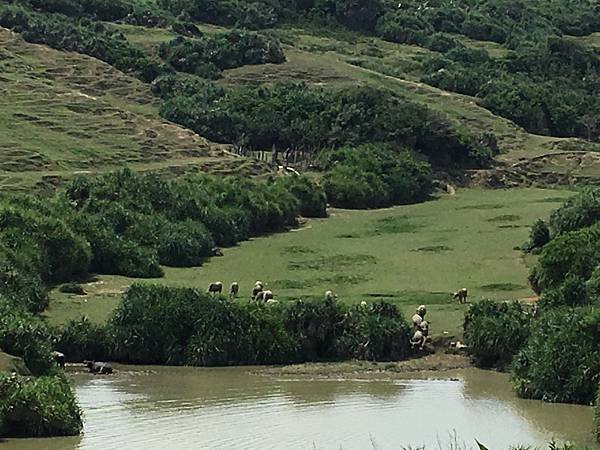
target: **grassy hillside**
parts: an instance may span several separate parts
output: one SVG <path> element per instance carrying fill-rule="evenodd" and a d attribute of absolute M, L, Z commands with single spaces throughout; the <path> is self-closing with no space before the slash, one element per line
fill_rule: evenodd
<path fill-rule="evenodd" d="M 383 298 L 398 304 L 407 315 L 421 302 L 429 305 L 433 332 L 440 335 L 444 330 L 454 334 L 460 333 L 465 307 L 452 302 L 451 293 L 464 286 L 468 287 L 471 301 L 483 298 L 504 299 L 526 298 L 534 296 L 527 283 L 527 262 L 515 248 L 527 240 L 529 224 L 539 217 L 544 217 L 570 194 L 565 191 L 530 189 L 499 191 L 470 189 L 458 191 L 456 195 L 417 205 L 370 211 L 332 210 L 330 218 L 309 220 L 300 228 L 292 232 L 253 239 L 225 251 L 225 256 L 212 259 L 201 268 L 182 269 L 166 268 L 166 277 L 156 281 L 172 285 L 192 285 L 204 291 L 210 282 L 221 280 L 227 287 L 233 280 L 241 283 L 240 301 L 247 301 L 250 289 L 256 280 L 264 281 L 281 302 L 301 298 L 321 297 L 326 290 L 333 289 L 344 302 L 355 303 Z M 97 321 L 104 321 L 118 302 L 122 292 L 134 281 L 128 278 L 103 276 L 84 285 L 87 297 L 53 292 L 48 315 L 54 324 L 77 318 L 84 314 Z"/>
<path fill-rule="evenodd" d="M 79 173 L 93 173 L 127 165 L 137 170 L 181 171 L 204 170 L 220 173 L 261 171 L 252 161 L 241 159 L 229 153 L 226 146 L 214 144 L 190 131 L 161 119 L 158 114 L 158 103 L 147 85 L 95 59 L 80 54 L 60 52 L 43 46 L 25 43 L 19 36 L 5 29 L 0 29 L 0 93 L 0 189 L 22 189 L 34 186 L 43 187 Z"/>

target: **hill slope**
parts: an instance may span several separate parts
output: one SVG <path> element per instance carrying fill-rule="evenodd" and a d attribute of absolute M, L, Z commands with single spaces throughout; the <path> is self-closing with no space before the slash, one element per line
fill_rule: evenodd
<path fill-rule="evenodd" d="M 184 128 L 161 119 L 158 114 L 158 103 L 147 85 L 93 58 L 78 54 L 56 51 L 45 46 L 26 43 L 17 35 L 5 29 L 0 30 L 0 189 L 18 189 L 36 186 L 40 187 L 80 172 L 96 172 L 127 165 L 137 170 L 160 170 L 171 171 L 206 170 L 214 172 L 252 171 L 259 170 L 252 160 L 242 159 L 230 153 L 227 146 L 213 143 Z"/>

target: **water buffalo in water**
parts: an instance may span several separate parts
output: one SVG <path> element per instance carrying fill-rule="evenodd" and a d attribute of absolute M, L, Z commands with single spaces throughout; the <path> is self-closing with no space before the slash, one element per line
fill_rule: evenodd
<path fill-rule="evenodd" d="M 215 294 L 221 294 L 223 289 L 223 285 L 222 282 L 218 281 L 210 284 L 208 288 L 208 293 Z"/>
<path fill-rule="evenodd" d="M 463 288 L 453 294 L 453 298 L 454 300 L 458 300 L 459 303 L 466 303 L 468 295 L 468 291 L 467 288 Z"/>
<path fill-rule="evenodd" d="M 88 368 L 90 373 L 97 374 L 113 374 L 113 369 L 110 363 L 99 362 L 91 361 L 84 361 L 84 363 Z"/>

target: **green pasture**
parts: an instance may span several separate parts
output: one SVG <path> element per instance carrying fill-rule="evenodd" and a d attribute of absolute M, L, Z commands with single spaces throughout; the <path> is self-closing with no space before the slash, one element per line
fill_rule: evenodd
<path fill-rule="evenodd" d="M 238 281 L 241 288 L 239 301 L 249 301 L 250 291 L 256 280 L 262 280 L 280 302 L 321 297 L 330 288 L 345 302 L 354 303 L 384 299 L 397 303 L 407 316 L 421 303 L 428 305 L 433 334 L 459 335 L 465 306 L 458 306 L 451 298 L 452 292 L 462 287 L 468 287 L 471 301 L 487 298 L 502 300 L 522 299 L 534 296 L 527 282 L 527 262 L 516 248 L 527 239 L 530 224 L 537 218 L 545 217 L 569 195 L 568 191 L 536 189 L 487 190 L 468 189 L 421 204 L 369 211 L 332 210 L 328 219 L 309 220 L 296 230 L 252 239 L 236 247 L 225 249 L 223 257 L 213 258 L 200 268 L 166 268 L 165 279 L 150 281 L 176 285 L 191 285 L 203 290 L 213 281 L 222 281 L 227 288 L 232 281 Z M 51 304 L 47 314 L 54 324 L 86 314 L 95 321 L 105 320 L 119 301 L 120 294 L 133 280 L 121 277 L 100 277 L 84 287 L 90 294 L 82 297 L 53 292 Z"/>

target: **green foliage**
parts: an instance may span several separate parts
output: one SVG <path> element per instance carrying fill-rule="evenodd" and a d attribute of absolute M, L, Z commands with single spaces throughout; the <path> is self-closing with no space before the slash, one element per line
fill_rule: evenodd
<path fill-rule="evenodd" d="M 102 361 L 110 358 L 113 345 L 111 339 L 105 326 L 96 324 L 84 317 L 78 320 L 73 320 L 60 327 L 60 329 L 54 331 L 56 343 L 56 349 L 64 354 L 67 361 L 74 362 L 81 362 L 85 360 L 91 360 Z"/>
<path fill-rule="evenodd" d="M 2 260 L 0 267 L 0 298 L 17 308 L 23 308 L 32 313 L 39 313 L 45 310 L 49 303 L 48 293 L 46 288 L 43 284 L 41 278 L 36 274 L 14 267 L 10 261 Z"/>
<path fill-rule="evenodd" d="M 291 175 L 280 178 L 277 182 L 283 185 L 285 189 L 293 195 L 300 203 L 300 214 L 305 217 L 327 217 L 327 197 L 322 186 L 319 185 L 306 176 Z"/>
<path fill-rule="evenodd" d="M 540 307 L 545 307 L 568 306 L 574 307 L 579 306 L 587 306 L 590 302 L 590 297 L 586 288 L 586 281 L 582 278 L 576 275 L 567 275 L 562 283 L 557 287 L 550 289 L 545 289 L 542 297 L 539 303 Z"/>
<path fill-rule="evenodd" d="M 236 30 L 229 32 L 203 36 L 197 39 L 192 40 L 179 37 L 171 41 L 161 44 L 157 53 L 176 70 L 198 75 L 207 78 L 214 78 L 219 75 L 219 70 L 229 69 L 250 64 L 281 63 L 285 61 L 285 56 L 278 41 L 256 33 Z"/>
<path fill-rule="evenodd" d="M 0 374 L 0 435 L 11 437 L 37 437 L 78 435 L 83 428 L 82 414 L 68 380 L 63 374 L 50 377 L 30 378 Z"/>
<path fill-rule="evenodd" d="M 528 342 L 515 358 L 513 365 L 513 381 L 519 395 L 523 397 L 541 399 L 554 402 L 567 402 L 591 404 L 594 399 L 600 379 L 600 355 L 597 350 L 600 343 L 600 311 L 593 309 L 576 309 L 554 308 L 546 311 L 534 321 Z"/>
<path fill-rule="evenodd" d="M 540 249 L 547 244 L 550 240 L 550 232 L 548 226 L 544 220 L 538 219 L 532 226 L 530 232 L 530 238 L 528 243 L 524 245 L 524 250 L 529 251 L 536 249 Z"/>
<path fill-rule="evenodd" d="M 465 315 L 464 324 L 464 334 L 466 342 L 477 364 L 482 367 L 488 367 L 505 368 L 510 365 L 513 357 L 526 343 L 530 332 L 531 318 L 518 302 L 510 303 L 501 303 L 490 300 L 484 300 L 471 306 Z"/>
<path fill-rule="evenodd" d="M 554 237 L 592 225 L 600 221 L 600 188 L 590 187 L 586 188 L 576 195 L 566 200 L 563 205 L 552 213 L 549 220 L 550 234 Z"/>
<path fill-rule="evenodd" d="M 385 359 L 405 357 L 409 352 L 409 326 L 394 306 L 385 303 L 377 304 L 365 309 L 350 308 L 333 300 L 299 301 L 289 305 L 242 304 L 212 297 L 193 289 L 146 285 L 133 285 L 125 295 L 108 326 L 114 341 L 114 358 L 124 362 L 180 365 L 184 364 L 205 366 L 239 364 L 270 364 L 356 357 L 366 359 Z"/>
<path fill-rule="evenodd" d="M 396 149 L 390 145 L 372 144 L 353 148 L 341 148 L 336 150 L 324 151 L 320 153 L 321 168 L 326 171 L 324 185 L 329 201 L 335 206 L 349 208 L 371 208 L 416 202 L 425 200 L 432 191 L 432 176 L 429 164 L 421 160 L 409 151 Z"/>
<path fill-rule="evenodd" d="M 29 42 L 47 45 L 58 50 L 75 51 L 92 56 L 108 63 L 121 70 L 133 72 L 146 81 L 151 81 L 166 69 L 158 62 L 147 57 L 143 51 L 133 46 L 99 22 L 91 22 L 87 20 L 72 19 L 58 14 L 44 14 L 31 11 L 20 6 L 7 5 L 0 5 L 0 26 L 12 29 L 22 34 L 24 39 Z"/>
<path fill-rule="evenodd" d="M 343 88 L 338 90 L 309 87 L 299 84 L 276 84 L 271 87 L 264 86 L 256 87 L 250 86 L 224 90 L 209 88 L 191 79 L 171 78 L 160 80 L 156 89 L 161 92 L 176 93 L 161 106 L 161 115 L 169 120 L 179 123 L 215 141 L 237 143 L 252 149 L 276 148 L 281 150 L 335 148 L 346 145 L 356 145 L 375 142 L 392 142 L 409 146 L 428 157 L 432 164 L 444 166 L 486 165 L 494 152 L 494 145 L 485 138 L 472 136 L 450 127 L 448 123 L 425 108 L 395 95 L 389 91 L 365 86 Z"/>
<path fill-rule="evenodd" d="M 578 230 L 569 232 L 554 239 L 544 246 L 536 265 L 532 269 L 530 273 L 530 282 L 536 291 L 540 292 L 546 289 L 560 286 L 567 276 L 575 276 L 585 280 L 590 278 L 594 269 L 600 262 L 600 222 L 595 225 Z"/>
<path fill-rule="evenodd" d="M 51 335 L 44 321 L 38 317 L 22 309 L 17 308 L 0 298 L 0 348 L 7 353 L 23 358 L 27 366 L 35 376 L 49 373 L 53 365 L 51 354 L 52 349 L 50 341 Z"/>

